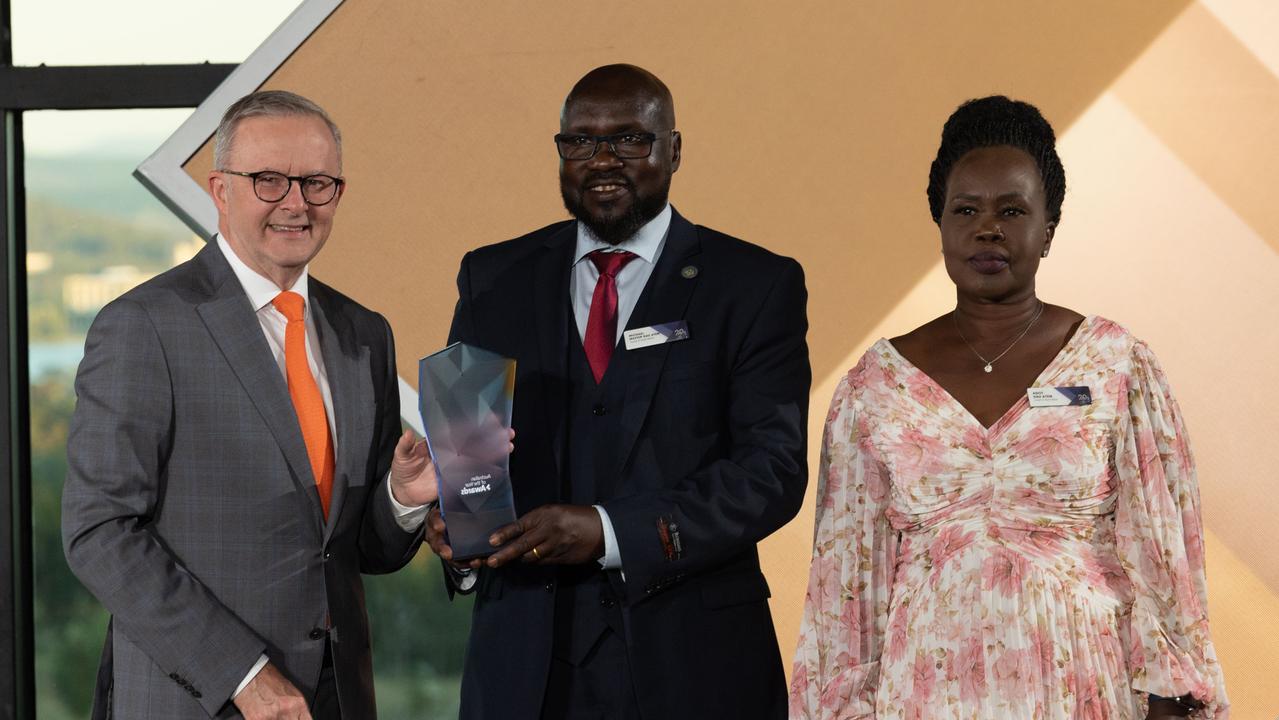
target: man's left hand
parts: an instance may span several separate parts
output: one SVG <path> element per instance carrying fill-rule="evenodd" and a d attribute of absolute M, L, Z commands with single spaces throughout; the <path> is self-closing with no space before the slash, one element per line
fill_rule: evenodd
<path fill-rule="evenodd" d="M 439 496 L 434 467 L 430 460 L 426 440 L 418 439 L 411 430 L 405 430 L 396 445 L 391 466 L 390 488 L 396 501 L 407 507 L 418 507 L 435 501 Z"/>
<path fill-rule="evenodd" d="M 488 558 L 485 564 L 495 568 L 516 560 L 536 564 L 581 564 L 597 560 L 604 555 L 604 536 L 599 512 L 591 506 L 556 504 L 536 508 L 512 523 L 495 531 L 490 538 L 490 544 L 495 547 L 506 545 Z"/>

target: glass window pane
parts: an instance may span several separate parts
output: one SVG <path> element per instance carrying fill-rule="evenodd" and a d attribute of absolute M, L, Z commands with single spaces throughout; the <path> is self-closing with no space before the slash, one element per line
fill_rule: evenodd
<path fill-rule="evenodd" d="M 32 462 L 32 513 L 37 704 L 39 717 L 58 720 L 87 717 L 106 625 L 106 612 L 67 569 L 60 540 L 60 498 L 66 467 L 65 448 L 68 424 L 74 405 L 73 377 L 83 350 L 85 330 L 103 304 L 139 282 L 189 257 L 202 244 L 131 176 L 132 169 L 177 127 L 190 110 L 136 111 L 34 112 L 24 113 L 27 202 L 27 259 Z"/>
<path fill-rule="evenodd" d="M 74 406 L 73 377 L 83 349 L 85 331 L 102 305 L 136 284 L 193 255 L 203 244 L 131 176 L 132 170 L 182 122 L 190 110 L 25 112 L 28 272 L 30 343 L 34 588 L 38 716 L 43 720 L 78 720 L 87 716 L 106 626 L 106 612 L 69 571 L 63 555 L 60 536 L 60 500 L 65 475 L 67 428 Z M 408 567 L 392 575 L 366 577 L 367 605 L 372 621 L 379 717 L 390 720 L 456 716 L 461 665 L 469 625 L 471 601 L 466 596 L 450 603 L 444 590 L 441 565 L 425 548 Z"/>
<path fill-rule="evenodd" d="M 215 4 L 183 0 L 114 0 L 110 2 L 86 2 L 82 0 L 11 0 L 14 64 L 19 65 L 90 65 L 191 63 L 195 62 L 240 63 L 301 3 L 297 0 L 262 2 L 255 0 L 222 0 Z"/>

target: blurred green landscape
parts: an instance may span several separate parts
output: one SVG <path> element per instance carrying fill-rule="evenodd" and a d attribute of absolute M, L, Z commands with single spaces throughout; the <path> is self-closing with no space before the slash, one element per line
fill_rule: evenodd
<path fill-rule="evenodd" d="M 66 469 L 65 445 L 74 401 L 73 380 L 87 318 L 67 309 L 66 284 L 69 277 L 96 274 L 108 267 L 131 266 L 144 275 L 159 273 L 172 266 L 175 249 L 190 244 L 194 235 L 130 176 L 140 157 L 95 156 L 26 156 L 29 315 L 32 367 L 31 387 L 32 495 L 37 695 L 37 716 L 43 720 L 82 720 L 87 717 L 107 620 L 104 610 L 70 573 L 63 556 L 60 537 L 60 496 Z M 366 576 L 367 605 L 372 621 L 379 718 L 393 720 L 456 718 L 459 676 L 470 619 L 470 599 L 447 600 L 439 563 L 424 549 L 409 567 L 389 576 Z"/>

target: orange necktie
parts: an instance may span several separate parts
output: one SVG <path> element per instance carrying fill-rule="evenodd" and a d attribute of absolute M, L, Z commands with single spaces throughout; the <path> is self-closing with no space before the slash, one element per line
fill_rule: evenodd
<path fill-rule="evenodd" d="M 285 352 L 287 383 L 313 471 L 326 520 L 329 513 L 335 463 L 333 446 L 322 395 L 308 363 L 306 348 L 304 312 L 304 300 L 300 294 L 285 291 L 272 300 L 272 304 L 286 317 Z"/>

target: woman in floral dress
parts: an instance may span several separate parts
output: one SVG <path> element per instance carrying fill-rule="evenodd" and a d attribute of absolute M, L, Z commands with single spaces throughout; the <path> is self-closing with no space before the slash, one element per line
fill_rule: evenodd
<path fill-rule="evenodd" d="M 812 568 L 791 690 L 792 719 L 1065 719 L 1228 718 L 1227 699 L 1208 629 L 1200 505 L 1193 462 L 1182 418 L 1163 372 L 1149 347 L 1112 321 L 1042 302 L 1035 294 L 1036 268 L 1049 253 L 1066 186 L 1051 127 L 1034 107 L 999 96 L 966 102 L 947 122 L 927 190 L 947 272 L 957 288 L 955 309 L 903 336 L 877 342 L 838 385 L 825 423 Z"/>

